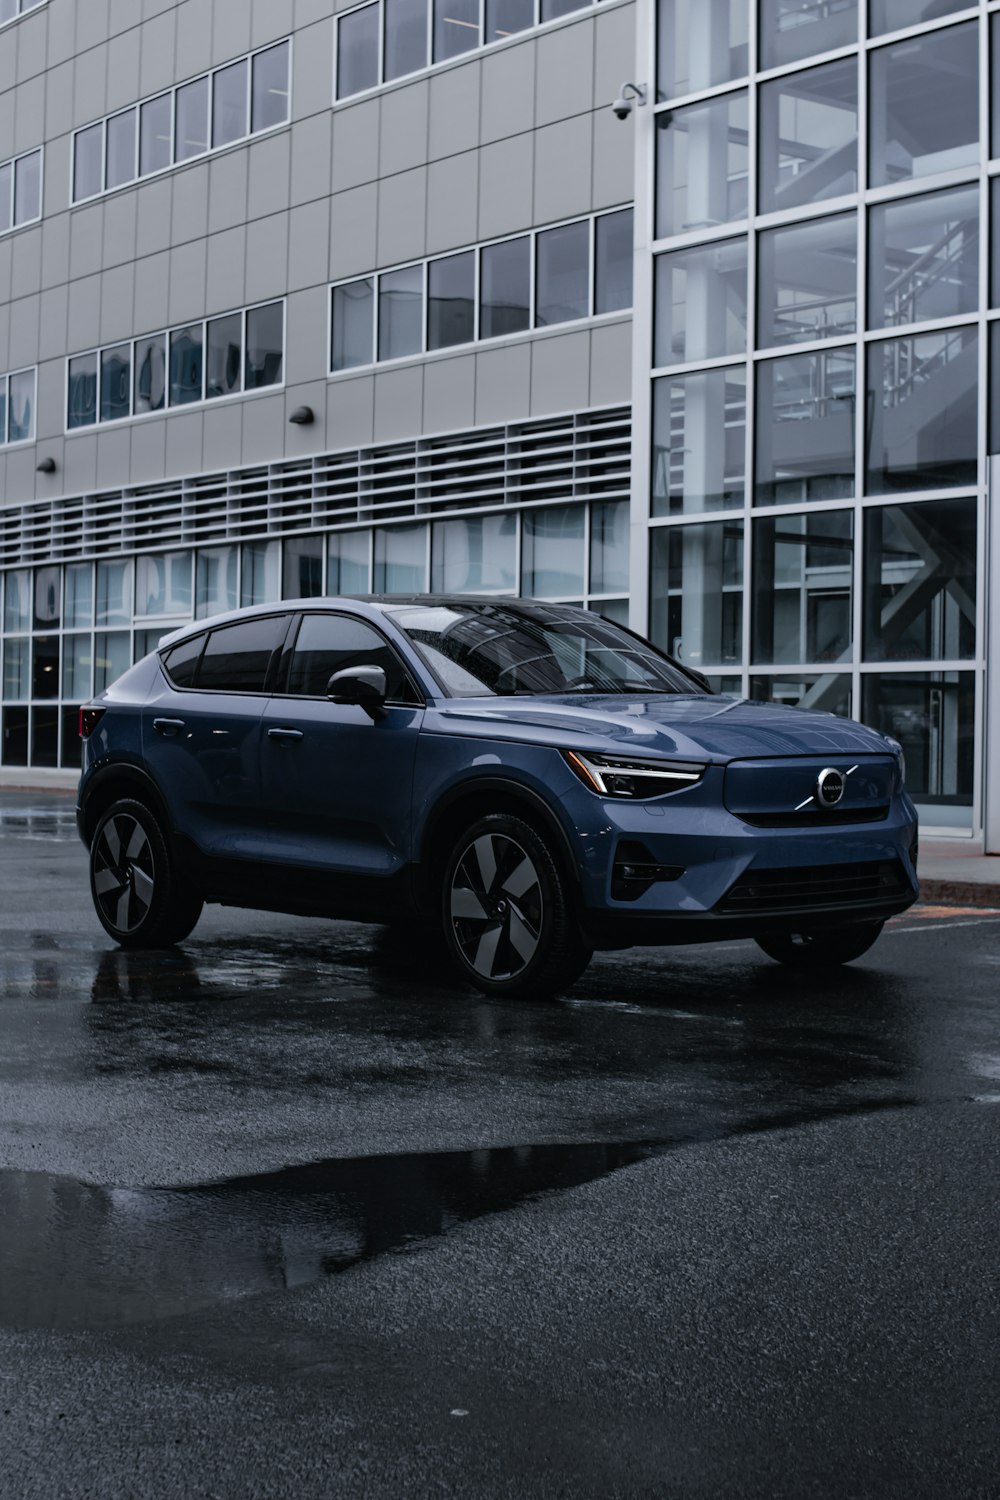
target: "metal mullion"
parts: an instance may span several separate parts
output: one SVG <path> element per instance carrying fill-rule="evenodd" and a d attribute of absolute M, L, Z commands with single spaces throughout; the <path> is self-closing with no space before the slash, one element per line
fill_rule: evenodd
<path fill-rule="evenodd" d="M 782 208 L 754 215 L 750 220 L 750 227 L 759 231 L 799 225 L 803 223 L 853 211 L 858 207 L 859 197 L 857 193 L 839 195 L 835 198 L 823 199 L 790 208 Z"/>
<path fill-rule="evenodd" d="M 867 199 L 869 155 L 869 70 L 866 46 L 868 11 L 867 2 L 859 4 L 861 32 L 858 59 L 858 180 L 855 342 L 855 412 L 854 435 L 855 450 L 853 514 L 851 686 L 851 712 L 860 721 L 863 711 L 860 668 L 863 655 L 865 529 L 865 473 L 868 365 L 866 339 L 868 323 L 867 270 L 868 223 Z"/>
<path fill-rule="evenodd" d="M 751 357 L 755 362 L 760 363 L 775 359 L 822 352 L 847 352 L 855 348 L 859 336 L 855 334 L 841 335 L 836 338 L 808 340 L 800 343 L 790 343 L 771 345 L 752 351 Z"/>
<path fill-rule="evenodd" d="M 697 229 L 681 234 L 651 240 L 651 249 L 653 254 L 711 244 L 730 238 L 736 238 L 747 235 L 750 222 L 747 218 L 713 226 L 709 229 Z"/>
<path fill-rule="evenodd" d="M 980 167 L 971 164 L 922 177 L 909 177 L 898 182 L 869 187 L 862 194 L 862 201 L 869 205 L 905 200 L 916 196 L 945 191 L 949 189 L 978 184 L 980 177 Z"/>
<path fill-rule="evenodd" d="M 900 325 L 895 325 L 867 330 L 863 336 L 865 344 L 889 342 L 895 339 L 902 339 L 948 332 L 976 325 L 980 315 L 978 311 L 952 317 Z"/>
<path fill-rule="evenodd" d="M 988 657 L 990 523 L 988 510 L 989 488 L 989 328 L 985 313 L 989 303 L 990 189 L 988 166 L 991 147 L 990 132 L 990 22 L 985 11 L 979 18 L 979 113 L 981 146 L 979 168 L 979 297 L 977 423 L 977 466 L 979 485 L 977 501 L 977 549 L 976 654 L 983 664 L 977 671 L 974 705 L 973 752 L 973 833 L 985 832 L 986 811 L 989 799 L 986 780 L 990 763 L 985 738 L 989 702 L 986 665 Z"/>
<path fill-rule="evenodd" d="M 979 665 L 978 658 L 924 658 L 904 661 L 884 661 L 861 664 L 861 676 L 874 676 L 889 671 L 894 675 L 907 675 L 913 673 L 975 673 Z"/>
<path fill-rule="evenodd" d="M 758 210 L 759 112 L 759 83 L 755 82 L 748 87 L 747 250 L 747 324 L 746 333 L 744 467 L 741 630 L 741 646 L 739 670 L 742 697 L 749 695 L 749 667 L 752 657 L 752 604 L 754 589 L 754 488 L 756 441 L 756 365 L 754 357 L 757 337 L 757 232 L 750 229 Z M 748 40 L 748 75 L 755 80 L 758 68 L 759 4 L 750 6 L 750 26 Z"/>
<path fill-rule="evenodd" d="M 686 94 L 677 96 L 664 101 L 654 103 L 653 114 L 668 113 L 687 106 L 711 101 L 727 94 L 746 90 L 748 86 L 747 78 L 743 77 L 737 80 L 728 80 L 701 90 L 690 91 Z M 649 55 L 653 57 L 655 67 L 655 47 Z M 697 3 L 704 3 L 704 0 L 697 0 Z M 655 86 L 652 91 L 655 96 Z"/>
<path fill-rule="evenodd" d="M 927 22 L 922 22 L 906 27 L 872 36 L 866 38 L 862 45 L 870 52 L 884 45 L 901 43 L 918 38 L 926 34 L 977 19 L 979 15 L 979 5 L 974 3 L 963 10 L 954 12 Z"/>
<path fill-rule="evenodd" d="M 668 375 L 672 377 L 724 368 L 744 366 L 748 363 L 746 354 L 732 353 L 711 358 L 662 366 L 650 366 L 651 379 L 657 379 Z"/>
<path fill-rule="evenodd" d="M 246 92 L 245 125 L 244 140 L 250 139 L 252 134 L 252 107 L 253 85 L 253 60 L 254 54 L 248 54 L 245 59 L 246 67 L 246 77 L 247 87 Z"/>
<path fill-rule="evenodd" d="M 780 64 L 761 73 L 757 78 L 758 85 L 782 79 L 796 73 L 848 58 L 859 51 L 858 42 L 849 42 L 838 48 L 787 63 Z M 860 0 L 862 6 L 866 0 Z"/>

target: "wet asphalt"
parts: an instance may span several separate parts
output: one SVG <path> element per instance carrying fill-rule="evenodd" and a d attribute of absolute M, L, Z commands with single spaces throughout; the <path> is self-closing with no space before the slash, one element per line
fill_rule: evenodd
<path fill-rule="evenodd" d="M 904 1496 L 1000 1496 L 1000 915 L 920 908 L 896 921 L 861 963 L 808 980 L 775 966 L 748 943 L 600 956 L 565 999 L 542 1007 L 486 1002 L 384 930 L 211 909 L 182 949 L 127 955 L 111 947 L 92 914 L 70 797 L 0 791 L 0 1496 Z"/>

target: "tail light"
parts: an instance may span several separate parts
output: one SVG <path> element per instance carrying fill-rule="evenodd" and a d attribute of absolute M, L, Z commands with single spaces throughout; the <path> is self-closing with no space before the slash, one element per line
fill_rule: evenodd
<path fill-rule="evenodd" d="M 89 738 L 97 727 L 106 712 L 105 708 L 101 707 L 84 706 L 79 709 L 79 737 L 85 740 Z"/>

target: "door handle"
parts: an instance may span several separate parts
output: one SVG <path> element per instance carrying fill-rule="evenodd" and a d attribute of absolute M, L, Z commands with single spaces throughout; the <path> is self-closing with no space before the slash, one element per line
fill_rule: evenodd
<path fill-rule="evenodd" d="M 173 737 L 185 728 L 185 721 L 181 719 L 167 718 L 155 718 L 153 722 L 153 730 L 165 737 Z"/>
<path fill-rule="evenodd" d="M 304 736 L 302 731 L 296 729 L 280 727 L 276 727 L 268 730 L 268 737 L 282 743 L 293 743 L 302 740 Z"/>

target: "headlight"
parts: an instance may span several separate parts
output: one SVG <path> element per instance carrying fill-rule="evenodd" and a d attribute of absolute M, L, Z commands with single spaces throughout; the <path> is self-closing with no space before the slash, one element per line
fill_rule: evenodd
<path fill-rule="evenodd" d="M 900 782 L 901 786 L 905 786 L 906 776 L 906 769 L 905 756 L 902 745 L 896 740 L 890 736 L 886 736 L 886 741 L 896 758 L 899 766 L 900 778 Z"/>
<path fill-rule="evenodd" d="M 694 784 L 701 779 L 706 767 L 701 764 L 565 751 L 564 756 L 569 766 L 591 791 L 599 795 L 634 800 L 658 797 Z"/>

